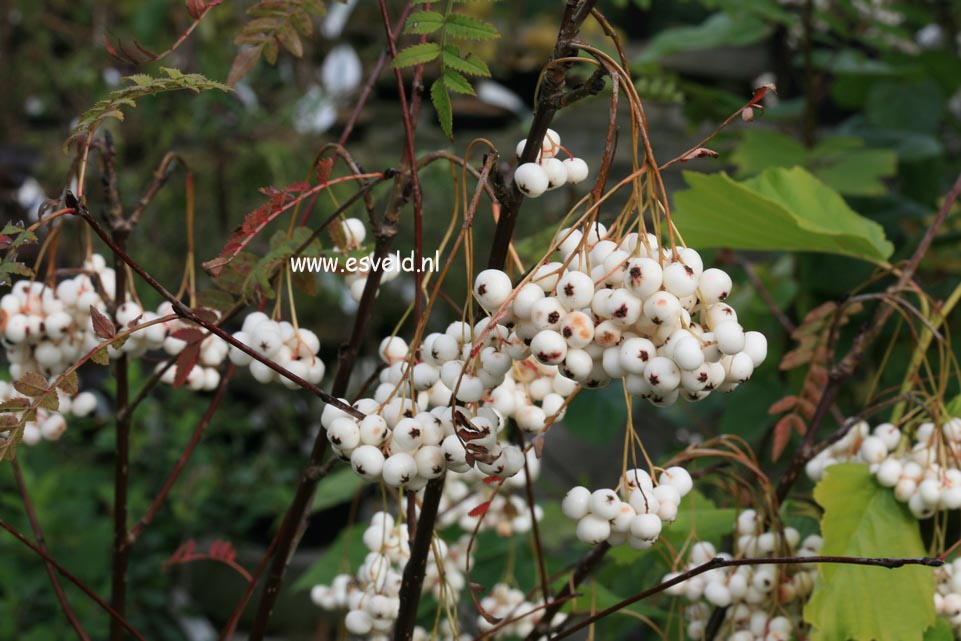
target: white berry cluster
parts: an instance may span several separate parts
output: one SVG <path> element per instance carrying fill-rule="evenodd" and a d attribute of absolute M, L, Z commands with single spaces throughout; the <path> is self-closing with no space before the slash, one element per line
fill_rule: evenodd
<path fill-rule="evenodd" d="M 659 250 L 655 236 L 629 233 L 619 243 L 607 238 L 607 228 L 596 222 L 585 235 L 580 229 L 562 229 L 555 238 L 562 261 L 542 264 L 533 274 L 530 282 L 513 291 L 509 277 L 499 270 L 486 270 L 477 276 L 474 287 L 475 298 L 491 312 L 508 303 L 506 322 L 514 324 L 509 343 L 523 342 L 540 363 L 557 366 L 561 374 L 587 387 L 602 387 L 613 379 L 623 379 L 629 392 L 658 405 L 671 405 L 680 397 L 692 402 L 704 399 L 712 390 L 731 391 L 748 378 L 767 356 L 767 342 L 762 333 L 742 329 L 734 309 L 724 301 L 733 286 L 729 275 L 717 268 L 704 269 L 700 255 L 693 249 Z"/>
<path fill-rule="evenodd" d="M 942 566 L 934 570 L 936 583 L 936 589 L 934 597 L 937 615 L 950 622 L 954 629 L 956 638 L 961 632 L 961 558 L 957 558 L 950 562 L 947 562 Z"/>
<path fill-rule="evenodd" d="M 499 628 L 494 633 L 489 633 L 497 624 L 492 623 L 479 614 L 476 621 L 479 631 L 487 639 L 514 638 L 524 639 L 530 634 L 543 617 L 543 608 L 538 609 L 540 605 L 528 601 L 522 591 L 503 583 L 497 583 L 492 589 L 480 602 L 482 608 L 493 617 L 504 621 L 518 619 Z M 551 621 L 551 626 L 558 626 L 566 620 L 567 614 L 557 612 Z"/>
<path fill-rule="evenodd" d="M 16 379 L 28 371 L 38 372 L 46 377 L 58 375 L 102 341 L 95 334 L 91 319 L 91 306 L 102 312 L 108 308 L 101 292 L 110 300 L 114 297 L 115 271 L 107 266 L 102 256 L 96 254 L 84 263 L 83 272 L 62 281 L 54 287 L 38 281 L 24 280 L 16 282 L 9 293 L 0 298 L 2 337 L 12 378 Z"/>
<path fill-rule="evenodd" d="M 961 472 L 958 462 L 961 451 L 961 418 L 950 418 L 938 428 L 935 423 L 928 421 L 919 423 L 910 439 L 893 423 L 881 423 L 872 430 L 867 422 L 861 421 L 852 426 L 845 436 L 810 460 L 805 471 L 812 480 L 820 480 L 828 467 L 836 463 L 852 461 L 867 463 L 881 486 L 892 488 L 898 501 L 907 504 L 913 515 L 919 519 L 929 518 L 939 511 L 961 508 Z"/>
<path fill-rule="evenodd" d="M 439 506 L 438 527 L 444 528 L 457 523 L 464 532 L 473 532 L 479 519 L 483 519 L 477 531 L 493 530 L 501 537 L 508 537 L 529 532 L 533 525 L 530 507 L 524 498 L 511 490 L 523 489 L 526 485 L 525 469 L 522 467 L 517 474 L 506 479 L 503 486 L 495 495 L 495 486 L 480 470 L 472 469 L 463 473 L 449 472 Z M 540 461 L 531 449 L 527 453 L 527 466 L 532 482 L 539 477 Z M 473 509 L 489 501 L 489 505 L 483 514 L 471 515 Z M 543 509 L 535 503 L 533 516 L 539 521 L 543 515 Z"/>
<path fill-rule="evenodd" d="M 90 392 L 81 392 L 75 395 L 70 395 L 58 388 L 58 410 L 49 410 L 43 407 L 37 407 L 35 419 L 25 422 L 22 437 L 22 442 L 28 445 L 35 445 L 42 440 L 55 441 L 59 439 L 67 428 L 67 418 L 71 416 L 85 417 L 89 415 L 96 409 L 97 403 L 96 396 Z M 0 403 L 16 398 L 26 398 L 16 390 L 10 382 L 0 381 Z M 52 385 L 53 380 L 47 382 Z"/>
<path fill-rule="evenodd" d="M 312 588 L 311 597 L 314 603 L 325 610 L 348 610 L 344 621 L 347 632 L 356 637 L 365 637 L 371 641 L 387 641 L 398 614 L 399 598 L 404 568 L 410 557 L 407 524 L 397 523 L 387 512 L 376 512 L 361 539 L 369 552 L 355 575 L 344 574 L 336 576 L 330 585 L 317 585 Z M 440 603 L 456 604 L 465 583 L 468 537 L 450 545 L 435 536 L 432 545 L 432 553 L 428 555 L 423 591 L 431 593 Z"/>
<path fill-rule="evenodd" d="M 524 163 L 515 168 L 514 183 L 525 196 L 535 198 L 550 190 L 558 188 L 565 184 L 577 184 L 586 179 L 589 173 L 589 167 L 583 159 L 571 156 L 563 161 L 556 156 L 567 149 L 561 147 L 559 133 L 549 128 L 544 137 L 541 149 L 535 162 Z M 517 143 L 515 154 L 519 160 L 526 147 L 526 138 Z"/>
<path fill-rule="evenodd" d="M 681 467 L 669 467 L 660 474 L 656 487 L 650 474 L 642 469 L 626 470 L 617 489 L 600 489 L 592 491 L 582 486 L 573 487 L 562 501 L 562 511 L 567 517 L 577 521 L 576 535 L 581 541 L 594 545 L 605 541 L 612 545 L 630 544 L 634 549 L 643 550 L 652 547 L 660 534 L 664 524 L 675 520 L 681 499 L 692 490 L 693 484 L 690 474 Z"/>
<path fill-rule="evenodd" d="M 719 641 L 785 641 L 806 637 L 802 616 L 803 605 L 812 591 L 817 574 L 816 564 L 775 565 L 771 564 L 716 568 L 666 589 L 667 594 L 685 597 L 691 604 L 685 610 L 688 637 L 694 641 L 702 639 L 708 622 L 715 608 L 726 608 L 723 621 L 716 637 Z M 735 554 L 718 553 L 710 542 L 698 542 L 691 547 L 687 566 L 680 572 L 665 575 L 664 581 L 670 580 L 715 558 L 760 558 L 774 556 L 816 556 L 821 549 L 822 539 L 814 534 L 801 541 L 800 534 L 793 528 L 785 528 L 783 536 L 775 531 L 762 531 L 762 524 L 755 511 L 748 510 L 738 515 Z"/>
<path fill-rule="evenodd" d="M 234 338 L 303 379 L 315 385 L 320 383 L 325 373 L 325 364 L 319 356 L 320 342 L 316 334 L 310 330 L 296 326 L 286 321 L 275 321 L 262 312 L 252 312 L 245 317 L 241 330 L 232 334 Z M 230 361 L 240 367 L 248 367 L 253 377 L 260 383 L 280 382 L 289 389 L 296 389 L 299 385 L 236 347 L 221 341 L 215 345 L 223 344 Z"/>

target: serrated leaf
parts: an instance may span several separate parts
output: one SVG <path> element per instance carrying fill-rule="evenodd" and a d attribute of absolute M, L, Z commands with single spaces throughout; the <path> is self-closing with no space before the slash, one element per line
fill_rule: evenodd
<path fill-rule="evenodd" d="M 845 255 L 876 263 L 886 260 L 893 252 L 893 246 L 885 237 L 883 228 L 878 224 L 854 212 L 839 194 L 799 166 L 792 169 L 769 168 L 755 178 L 741 182 L 734 181 L 725 173 L 707 175 L 689 172 L 683 174 L 691 189 L 677 193 L 674 218 L 687 244 L 694 248 L 719 247 L 738 249 L 805 251 Z"/>
<path fill-rule="evenodd" d="M 26 396 L 33 398 L 44 395 L 48 389 L 48 384 L 45 378 L 36 372 L 28 371 L 12 383 L 17 392 Z"/>
<path fill-rule="evenodd" d="M 433 11 L 418 11 L 413 13 L 409 16 L 405 25 L 404 33 L 408 34 L 423 35 L 434 33 L 440 29 L 444 23 L 444 18 L 443 14 Z"/>
<path fill-rule="evenodd" d="M 437 111 L 439 123 L 447 138 L 453 138 L 453 114 L 451 102 L 449 94 L 442 78 L 433 82 L 430 93 L 432 103 Z"/>
<path fill-rule="evenodd" d="M 444 48 L 442 59 L 442 63 L 444 66 L 470 76 L 490 77 L 491 74 L 488 65 L 481 59 L 473 55 L 469 55 L 466 57 L 461 57 L 458 48 L 449 45 Z"/>
<path fill-rule="evenodd" d="M 98 310 L 95 306 L 91 305 L 90 308 L 91 320 L 96 336 L 102 339 L 112 339 L 116 334 L 116 329 L 114 323 L 108 317 Z"/>
<path fill-rule="evenodd" d="M 109 356 L 106 347 L 102 347 L 94 352 L 91 356 L 91 359 L 94 363 L 105 366 L 109 364 Z"/>
<path fill-rule="evenodd" d="M 51 412 L 59 410 L 59 399 L 57 393 L 46 393 L 40 397 L 39 407 Z"/>
<path fill-rule="evenodd" d="M 289 53 L 298 58 L 303 57 L 303 45 L 299 35 L 291 23 L 287 22 L 276 33 L 276 37 L 278 41 Z"/>
<path fill-rule="evenodd" d="M 29 399 L 21 397 L 16 397 L 3 401 L 0 405 L 0 412 L 17 412 L 25 410 L 31 405 L 31 401 Z"/>
<path fill-rule="evenodd" d="M 451 69 L 445 69 L 443 76 L 445 85 L 449 90 L 459 94 L 472 95 L 476 95 L 474 90 L 469 81 L 459 73 Z"/>
<path fill-rule="evenodd" d="M 441 49 L 439 44 L 430 42 L 410 46 L 400 51 L 395 58 L 393 63 L 396 68 L 404 68 L 426 63 L 437 59 L 441 53 Z"/>
<path fill-rule="evenodd" d="M 79 380 L 76 371 L 71 371 L 70 373 L 62 377 L 57 384 L 57 388 L 61 390 L 65 393 L 71 396 L 77 394 L 79 387 Z"/>
<path fill-rule="evenodd" d="M 495 39 L 500 37 L 498 30 L 491 24 L 485 21 L 463 14 L 453 13 L 448 15 L 444 26 L 446 34 L 452 38 L 464 40 L 486 40 Z"/>
<path fill-rule="evenodd" d="M 811 641 L 851 640 L 856 641 L 923 641 L 924 631 L 935 621 L 933 569 L 920 566 L 908 566 L 892 569 L 878 567 L 832 564 L 821 564 L 819 568 L 820 580 L 814 594 L 804 609 L 804 618 L 814 626 Z M 877 484 L 867 465 L 850 463 L 832 465 L 814 491 L 814 499 L 825 509 L 821 524 L 823 540 L 822 554 L 862 557 L 919 557 L 925 554 L 918 523 L 906 506 L 896 500 L 892 491 Z"/>

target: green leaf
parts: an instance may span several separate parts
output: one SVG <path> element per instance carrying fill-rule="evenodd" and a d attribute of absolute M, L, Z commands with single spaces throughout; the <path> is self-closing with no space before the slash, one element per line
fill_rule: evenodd
<path fill-rule="evenodd" d="M 318 511 L 344 503 L 352 499 L 366 482 L 348 466 L 342 466 L 324 478 L 314 499 L 311 510 Z"/>
<path fill-rule="evenodd" d="M 367 553 L 367 548 L 362 542 L 363 533 L 367 527 L 365 523 L 358 523 L 349 527 L 343 528 L 338 536 L 305 573 L 298 578 L 293 587 L 295 591 L 308 590 L 315 585 L 322 584 L 329 585 L 337 574 L 343 572 L 352 573 L 363 561 Z"/>
<path fill-rule="evenodd" d="M 935 622 L 933 569 L 912 565 L 894 569 L 854 565 L 820 564 L 820 581 L 811 599 L 804 609 L 804 618 L 814 626 L 812 641 L 844 640 L 861 641 L 922 641 L 924 630 Z M 925 554 L 917 520 L 910 513 L 906 506 L 898 502 L 891 491 L 878 485 L 865 464 L 840 464 L 829 467 L 825 477 L 814 490 L 814 498 L 825 510 L 821 523 L 824 543 L 821 554 L 863 557 L 919 557 Z"/>
<path fill-rule="evenodd" d="M 893 246 L 885 237 L 881 226 L 851 210 L 840 195 L 801 167 L 791 169 L 769 168 L 755 178 L 738 183 L 724 173 L 708 175 L 685 171 L 684 176 L 691 188 L 675 195 L 675 220 L 687 244 L 695 248 L 722 247 L 738 249 L 804 251 L 845 255 L 876 263 L 887 259 L 893 252 Z"/>
<path fill-rule="evenodd" d="M 451 91 L 461 94 L 470 95 L 476 95 L 474 90 L 469 81 L 461 74 L 451 69 L 446 69 L 443 74 L 444 82 L 445 86 Z"/>
<path fill-rule="evenodd" d="M 948 414 L 954 417 L 961 417 L 961 395 L 957 395 L 946 405 L 946 410 Z"/>
<path fill-rule="evenodd" d="M 758 42 L 767 36 L 773 27 L 758 17 L 744 14 L 733 15 L 721 11 L 711 16 L 699 25 L 673 28 L 660 32 L 644 49 L 636 62 L 643 63 L 656 61 L 671 54 L 725 46 L 744 46 Z"/>
<path fill-rule="evenodd" d="M 864 141 L 858 137 L 839 136 L 826 139 L 810 151 L 791 136 L 772 130 L 748 129 L 743 132 L 741 140 L 731 157 L 738 168 L 738 177 L 745 177 L 758 173 L 769 167 L 786 167 L 803 166 L 830 187 L 843 194 L 859 196 L 874 196 L 887 194 L 887 189 L 881 178 L 895 175 L 897 167 L 897 155 L 892 150 L 864 149 Z"/>
<path fill-rule="evenodd" d="M 426 43 L 413 45 L 404 49 L 398 53 L 393 63 L 396 68 L 403 68 L 427 63 L 438 58 L 442 52 L 439 44 L 431 42 Z"/>
<path fill-rule="evenodd" d="M 452 38 L 463 40 L 487 40 L 499 38 L 500 34 L 493 25 L 485 21 L 463 14 L 452 13 L 448 15 L 445 24 L 445 33 Z"/>
<path fill-rule="evenodd" d="M 432 102 L 437 112 L 440 125 L 445 134 L 449 138 L 453 138 L 453 116 L 451 100 L 443 77 L 435 81 L 432 85 L 430 93 Z"/>
<path fill-rule="evenodd" d="M 433 11 L 418 11 L 413 13 L 409 16 L 405 25 L 404 33 L 421 35 L 434 33 L 440 29 L 444 23 L 444 18 L 443 14 Z"/>
<path fill-rule="evenodd" d="M 942 618 L 938 618 L 933 626 L 926 631 L 924 637 L 924 641 L 954 641 L 954 637 L 953 628 L 950 622 Z"/>
<path fill-rule="evenodd" d="M 441 61 L 444 66 L 470 76 L 490 77 L 491 74 L 488 65 L 481 59 L 470 54 L 466 57 L 461 57 L 459 49 L 455 46 L 451 45 L 446 45 L 442 55 Z"/>

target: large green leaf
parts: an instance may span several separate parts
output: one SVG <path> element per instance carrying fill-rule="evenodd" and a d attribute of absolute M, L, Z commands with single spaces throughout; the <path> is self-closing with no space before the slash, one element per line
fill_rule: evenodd
<path fill-rule="evenodd" d="M 925 629 L 935 622 L 933 569 L 912 565 L 895 569 L 854 565 L 824 564 L 819 566 L 820 580 L 814 594 L 804 610 L 804 617 L 815 629 L 811 641 L 922 641 Z M 815 487 L 814 498 L 825 510 L 821 523 L 824 542 L 821 554 L 863 557 L 919 557 L 925 554 L 917 521 L 903 504 L 898 503 L 891 491 L 878 485 L 866 465 L 850 463 L 831 466 L 823 480 Z"/>
<path fill-rule="evenodd" d="M 760 41 L 770 33 L 772 27 L 759 17 L 745 14 L 733 15 L 722 11 L 711 16 L 699 25 L 679 27 L 666 30 L 654 37 L 641 53 L 638 62 L 653 62 L 669 54 L 726 46 L 744 46 Z"/>
<path fill-rule="evenodd" d="M 893 245 L 885 238 L 883 228 L 853 211 L 839 194 L 802 168 L 785 169 L 775 167 L 766 170 L 756 177 L 742 182 L 737 182 L 724 173 L 707 175 L 690 172 L 683 174 L 690 188 L 675 195 L 675 219 L 686 243 L 695 248 L 722 247 L 738 249 L 804 251 L 845 255 L 877 263 L 886 260 L 893 252 Z"/>
<path fill-rule="evenodd" d="M 886 194 L 887 190 L 881 179 L 895 175 L 897 167 L 897 154 L 889 150 L 865 148 L 863 140 L 856 137 L 840 136 L 825 139 L 813 149 L 809 150 L 793 137 L 776 131 L 759 129 L 749 129 L 744 131 L 740 142 L 730 158 L 738 166 L 738 177 L 746 177 L 759 173 L 770 167 L 804 167 L 830 187 L 843 194 L 857 196 L 873 196 Z"/>
<path fill-rule="evenodd" d="M 357 475 L 350 466 L 341 466 L 335 471 L 328 475 L 320 484 L 312 505 L 312 511 L 318 511 L 350 501 L 357 493 L 365 483 L 364 479 Z"/>

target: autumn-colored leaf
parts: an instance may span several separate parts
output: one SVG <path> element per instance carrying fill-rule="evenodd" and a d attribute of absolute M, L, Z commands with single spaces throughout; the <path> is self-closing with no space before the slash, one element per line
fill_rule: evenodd
<path fill-rule="evenodd" d="M 793 409 L 797 402 L 798 397 L 794 395 L 789 395 L 773 403 L 768 410 L 768 413 L 772 415 L 779 414 Z"/>
<path fill-rule="evenodd" d="M 472 517 L 479 517 L 484 515 L 489 509 L 492 501 L 486 501 L 471 509 L 468 514 Z"/>
<path fill-rule="evenodd" d="M 703 147 L 699 147 L 686 154 L 680 158 L 680 162 L 687 162 L 696 159 L 705 157 L 714 158 L 719 158 L 719 153 L 713 150 Z"/>
<path fill-rule="evenodd" d="M 48 389 L 46 379 L 37 372 L 28 371 L 13 383 L 14 388 L 20 393 L 31 398 L 44 395 Z"/>
<path fill-rule="evenodd" d="M 91 304 L 90 310 L 93 327 L 96 335 L 102 339 L 113 339 L 116 335 L 116 327 L 112 321 L 95 307 Z"/>
<path fill-rule="evenodd" d="M 58 389 L 71 396 L 77 394 L 79 387 L 79 381 L 77 373 L 75 371 L 71 371 L 70 373 L 62 377 L 57 384 Z"/>
<path fill-rule="evenodd" d="M 178 356 L 175 363 L 176 372 L 173 384 L 174 388 L 179 388 L 186 382 L 191 372 L 198 361 L 200 356 L 200 342 L 189 343 Z"/>

